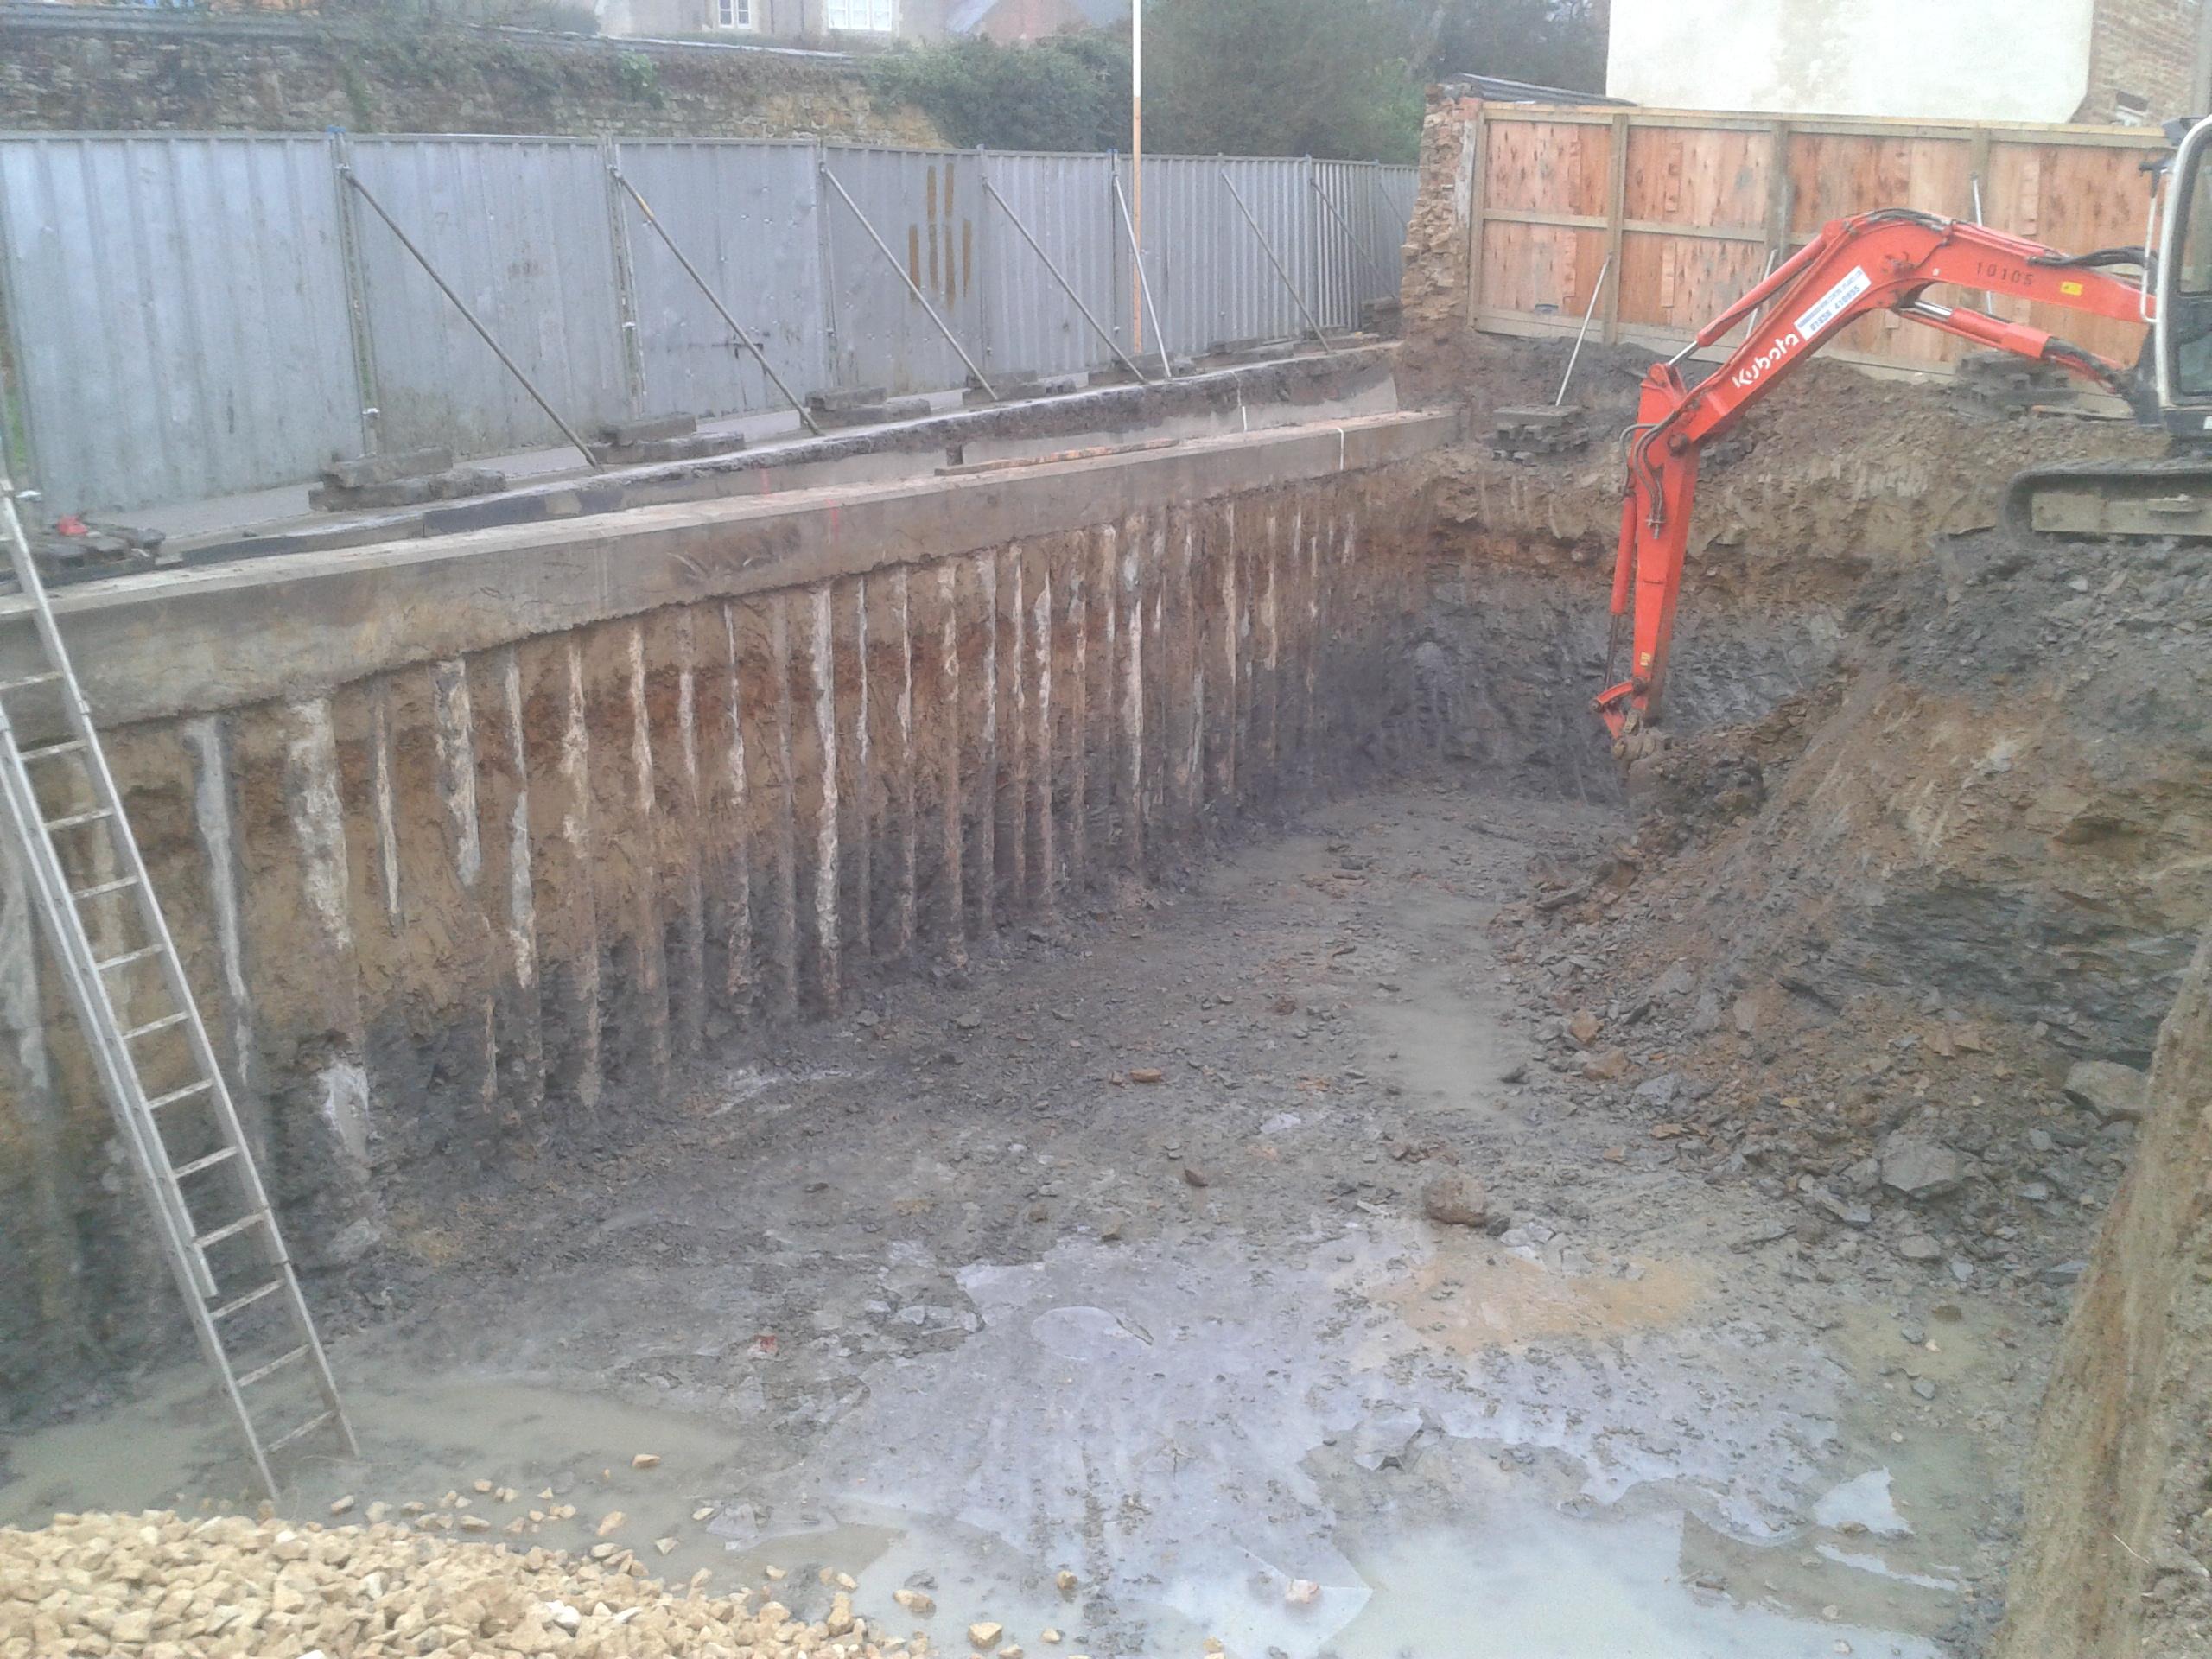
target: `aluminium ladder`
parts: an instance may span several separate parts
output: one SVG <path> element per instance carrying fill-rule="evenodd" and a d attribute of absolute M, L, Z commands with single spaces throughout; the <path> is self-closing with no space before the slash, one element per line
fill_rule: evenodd
<path fill-rule="evenodd" d="M 131 830 L 22 525 L 10 480 L 0 474 L 0 515 L 14 586 L 29 603 L 38 649 L 33 672 L 0 679 L 0 816 L 22 850 L 31 900 L 40 915 L 120 1134 L 150 1197 L 158 1235 L 183 1294 L 204 1354 L 219 1379 L 270 1496 L 278 1495 L 270 1460 L 279 1449 L 329 1426 L 350 1458 L 358 1446 L 275 1217 Z M 248 1399 L 257 1385 L 302 1364 L 309 1370 L 324 1409 L 264 1443 Z M 60 701 L 61 737 L 23 747 L 8 699 L 39 690 Z M 245 1356 L 242 1314 L 272 1300 L 281 1313 L 280 1353 L 266 1360 Z M 113 905 L 109 914 L 126 942 L 113 956 L 99 957 L 85 917 L 93 906 Z M 60 816 L 47 816 L 34 779 L 53 785 L 60 771 L 75 770 L 82 787 L 58 796 L 67 803 Z M 233 1289 L 236 1250 L 224 1252 L 220 1270 L 211 1254 L 232 1239 L 252 1245 L 258 1268 Z M 140 964 L 158 971 L 160 988 L 124 995 L 123 977 Z M 193 1114 L 197 1146 L 181 1163 L 171 1154 L 185 1114 Z M 147 1039 L 173 1030 L 174 1039 L 162 1053 L 144 1046 Z M 72 886 L 71 868 L 92 873 L 86 886 Z M 132 1007 L 135 1024 L 124 1026 L 117 1000 Z M 103 836 L 111 858 L 101 862 L 93 836 Z M 78 835 L 79 858 L 63 851 Z"/>

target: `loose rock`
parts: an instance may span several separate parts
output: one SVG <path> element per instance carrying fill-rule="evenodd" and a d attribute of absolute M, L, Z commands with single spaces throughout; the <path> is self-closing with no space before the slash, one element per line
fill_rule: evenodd
<path fill-rule="evenodd" d="M 2148 1079 L 2145 1074 L 2125 1065 L 2109 1061 L 2088 1061 L 2075 1064 L 2069 1070 L 2063 1086 L 2068 1097 L 2094 1114 L 2102 1124 L 2114 1122 L 2139 1122 L 2145 1116 L 2148 1100 Z"/>
<path fill-rule="evenodd" d="M 1425 1186 L 1422 1195 L 1422 1212 L 1431 1220 L 1443 1224 L 1479 1229 L 1486 1226 L 1491 1217 L 1484 1189 L 1473 1178 L 1455 1171 L 1433 1177 Z"/>
<path fill-rule="evenodd" d="M 1895 1132 L 1883 1141 L 1880 1153 L 1881 1182 L 1885 1187 L 1917 1203 L 1940 1197 L 1956 1190 L 1962 1175 L 1962 1163 L 1957 1153 L 1927 1136 L 1907 1131 Z"/>

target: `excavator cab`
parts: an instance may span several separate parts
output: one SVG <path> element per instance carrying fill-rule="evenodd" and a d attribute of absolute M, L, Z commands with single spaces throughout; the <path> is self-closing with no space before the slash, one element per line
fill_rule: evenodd
<path fill-rule="evenodd" d="M 2161 423 L 2177 439 L 2201 445 L 2212 441 L 2212 119 L 2170 124 L 2169 135 L 2177 144 L 2170 166 L 2165 217 L 2156 285 L 2156 361 Z"/>

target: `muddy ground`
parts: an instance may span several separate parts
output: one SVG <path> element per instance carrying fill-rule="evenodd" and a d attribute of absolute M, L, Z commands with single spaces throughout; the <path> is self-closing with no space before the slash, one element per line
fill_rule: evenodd
<path fill-rule="evenodd" d="M 894 1589 L 925 1589 L 945 1648 L 976 1618 L 1090 1655 L 1387 1656 L 1980 1654 L 2018 1535 L 2026 1438 L 2079 1266 L 2129 1160 L 2134 1126 L 2068 1098 L 2075 1062 L 2138 1063 L 2208 912 L 2201 634 L 2212 622 L 2212 566 L 2200 551 L 2013 549 L 1984 529 L 2006 466 L 2058 432 L 2064 453 L 2128 453 L 2137 436 L 2075 421 L 1961 425 L 1912 389 L 1862 391 L 1792 406 L 1716 479 L 1681 650 L 1680 747 L 1624 783 L 1581 710 L 1601 678 L 1610 489 L 1600 458 L 1516 467 L 1469 445 L 1432 470 L 1433 580 L 1389 752 L 1422 756 L 1402 782 L 1324 808 L 1148 890 L 1129 887 L 877 991 L 836 1023 L 745 1035 L 669 1110 L 611 1103 L 487 1182 L 422 1177 L 374 1270 L 329 1293 L 367 1459 L 309 1464 L 289 1507 L 467 1498 L 500 1530 L 547 1544 L 674 1541 L 655 1571 L 776 1586 L 803 1617 L 827 1567 L 856 1575 L 860 1611 L 899 1623 Z M 9 1447 L 0 1519 L 245 1491 L 229 1434 L 183 1371 Z M 1515 347 L 1486 360 L 1484 399 L 1526 402 L 1554 359 Z"/>
<path fill-rule="evenodd" d="M 1682 1139 L 1655 1138 L 1639 1104 L 1554 1058 L 1558 1015 L 1529 1004 L 1489 940 L 1488 924 L 1554 861 L 1594 855 L 1618 829 L 1603 810 L 1490 796 L 1440 779 L 1330 808 L 1294 833 L 1122 910 L 1014 940 L 702 1085 L 678 1112 L 580 1137 L 499 1189 L 413 1217 L 385 1286 L 389 1322 L 338 1344 L 371 1457 L 309 1470 L 296 1502 L 436 1500 L 478 1477 L 518 1491 L 498 1526 L 550 1489 L 582 1510 L 532 1537 L 582 1546 L 606 1510 L 624 1510 L 623 1543 L 675 1535 L 669 1574 L 836 1566 L 858 1575 L 867 1612 L 918 1571 L 933 1574 L 944 1623 L 1056 1624 L 1091 1655 L 1193 1652 L 1211 1635 L 1238 1654 L 1612 1652 L 1924 1654 L 1993 1610 L 2013 1514 L 2008 1475 L 2050 1338 L 2035 1309 L 1994 1286 L 1867 1268 L 1751 1185 L 1713 1179 Z M 238 1488 L 226 1429 L 182 1399 L 158 1411 L 60 1428 L 18 1444 L 6 1516 Z M 1444 1177 L 1477 1188 L 1480 1225 L 1427 1219 L 1423 1194 Z M 1063 1568 L 1084 1583 L 1072 1608 L 1052 1587 Z"/>

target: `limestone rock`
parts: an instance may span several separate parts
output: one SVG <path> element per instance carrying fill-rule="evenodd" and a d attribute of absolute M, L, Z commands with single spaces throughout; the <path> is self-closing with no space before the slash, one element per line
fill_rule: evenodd
<path fill-rule="evenodd" d="M 1422 1195 L 1422 1211 L 1430 1220 L 1444 1224 L 1478 1229 L 1484 1227 L 1491 1218 L 1485 1194 L 1479 1182 L 1463 1173 L 1452 1172 L 1434 1176 L 1425 1186 Z"/>
<path fill-rule="evenodd" d="M 1585 1078 L 1592 1081 L 1605 1081 L 1619 1078 L 1628 1069 L 1628 1056 L 1624 1048 L 1613 1046 L 1589 1054 L 1585 1060 L 1581 1072 Z"/>
<path fill-rule="evenodd" d="M 969 1624 L 966 1633 L 968 1639 L 973 1647 L 979 1651 L 987 1651 L 997 1645 L 1003 1634 L 1004 1626 L 997 1622 L 982 1621 Z"/>
<path fill-rule="evenodd" d="M 2076 1063 L 2069 1070 L 2063 1086 L 2069 1098 L 2094 1113 L 2102 1124 L 2115 1122 L 2139 1122 L 2146 1114 L 2149 1079 L 2145 1073 L 2120 1063 L 2099 1060 Z"/>
<path fill-rule="evenodd" d="M 1886 1137 L 1880 1147 L 1880 1169 L 1882 1186 L 1915 1202 L 1923 1201 L 1946 1195 L 1957 1188 L 1964 1171 L 1959 1154 L 1926 1135 L 1909 1130 L 1899 1130 Z"/>

